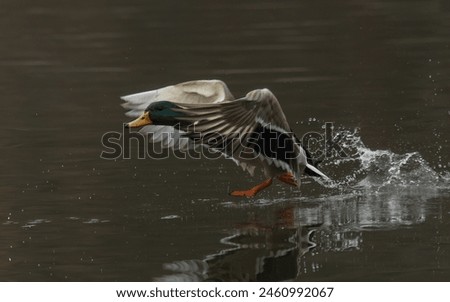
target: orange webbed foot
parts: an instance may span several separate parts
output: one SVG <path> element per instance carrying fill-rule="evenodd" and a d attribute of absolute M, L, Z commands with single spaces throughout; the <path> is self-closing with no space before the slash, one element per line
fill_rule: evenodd
<path fill-rule="evenodd" d="M 256 192 L 250 189 L 251 190 L 245 190 L 241 191 L 237 190 L 231 192 L 230 194 L 231 196 L 240 197 L 248 197 L 246 198 L 254 197 L 256 194 Z"/>
<path fill-rule="evenodd" d="M 293 175 L 294 174 L 289 173 L 285 173 L 279 176 L 278 175 L 278 179 L 283 182 L 293 186 L 298 186 L 298 183 L 296 179 Z"/>
<path fill-rule="evenodd" d="M 272 184 L 272 178 L 269 178 L 260 184 L 248 190 L 243 190 L 241 191 L 237 190 L 230 193 L 230 195 L 238 197 L 246 197 L 248 198 L 253 197 L 260 191 L 266 188 Z"/>

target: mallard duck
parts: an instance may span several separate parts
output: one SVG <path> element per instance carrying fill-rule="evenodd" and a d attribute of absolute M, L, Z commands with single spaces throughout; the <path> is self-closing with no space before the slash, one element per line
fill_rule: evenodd
<path fill-rule="evenodd" d="M 191 145 L 199 144 L 208 149 L 222 153 L 225 157 L 233 160 L 253 177 L 256 167 L 261 167 L 267 180 L 247 190 L 237 190 L 229 193 L 233 196 L 253 197 L 259 192 L 272 184 L 274 178 L 293 186 L 299 186 L 301 174 L 329 179 L 326 175 L 316 168 L 308 152 L 291 131 L 284 113 L 275 95 L 269 89 L 260 89 L 251 91 L 243 98 L 235 99 L 224 82 L 217 80 L 197 80 L 178 84 L 150 91 L 129 95 L 122 97 L 125 102 L 122 107 L 129 110 L 125 115 L 136 118 L 124 126 L 132 128 L 140 128 L 143 133 L 151 133 L 150 138 L 153 143 L 161 142 L 164 147 L 176 149 L 187 148 Z M 170 132 L 171 136 L 161 135 Z"/>

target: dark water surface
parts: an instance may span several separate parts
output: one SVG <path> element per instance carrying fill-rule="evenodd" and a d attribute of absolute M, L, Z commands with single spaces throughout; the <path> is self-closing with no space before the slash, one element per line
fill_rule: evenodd
<path fill-rule="evenodd" d="M 2 0 L 0 7 L 0 90 L 1 94 L 0 163 L 0 280 L 31 281 L 265 280 L 398 281 L 450 281 L 450 126 L 450 2 L 445 0 L 335 1 L 132 1 Z M 119 96 L 194 79 L 223 79 L 236 97 L 253 89 L 267 87 L 277 95 L 295 132 L 300 135 L 308 131 L 323 132 L 323 123 L 332 121 L 350 157 L 326 159 L 321 168 L 339 184 L 325 187 L 307 178 L 299 190 L 278 183 L 251 200 L 229 198 L 229 190 L 250 187 L 261 179 L 243 174 L 230 160 L 177 160 L 100 159 L 102 135 L 108 131 L 121 131 L 122 123 L 129 120 L 120 106 Z"/>

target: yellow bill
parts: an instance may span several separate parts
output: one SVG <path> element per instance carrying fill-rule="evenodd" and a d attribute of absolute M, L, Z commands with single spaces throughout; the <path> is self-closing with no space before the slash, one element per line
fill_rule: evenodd
<path fill-rule="evenodd" d="M 132 121 L 125 125 L 129 128 L 134 128 L 141 127 L 146 125 L 150 125 L 153 123 L 150 118 L 149 113 L 150 112 L 145 112 L 139 117 L 133 121 Z"/>

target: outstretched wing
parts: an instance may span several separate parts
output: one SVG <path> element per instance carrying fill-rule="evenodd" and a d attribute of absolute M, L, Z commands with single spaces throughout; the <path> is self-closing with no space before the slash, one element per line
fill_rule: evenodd
<path fill-rule="evenodd" d="M 280 170 L 291 173 L 298 179 L 306 165 L 306 156 L 304 150 L 296 143 L 285 116 L 277 99 L 268 89 L 250 91 L 244 98 L 231 102 L 224 102 L 217 104 L 202 105 L 196 104 L 177 104 L 180 109 L 173 109 L 183 113 L 183 117 L 176 118 L 183 124 L 191 126 L 185 126 L 181 129 L 186 132 L 188 137 L 198 143 L 208 146 L 214 150 L 217 150 L 239 162 L 241 166 L 249 171 L 257 161 L 264 161 L 269 165 L 273 165 Z"/>
<path fill-rule="evenodd" d="M 219 80 L 198 80 L 196 81 L 191 81 L 169 86 L 154 90 L 134 94 L 121 97 L 121 99 L 125 101 L 122 105 L 124 108 L 130 110 L 125 113 L 130 117 L 139 117 L 151 103 L 158 101 L 169 101 L 179 103 L 202 104 L 209 104 L 235 100 L 225 83 Z"/>
<path fill-rule="evenodd" d="M 120 98 L 126 102 L 121 105 L 128 110 L 125 114 L 130 117 L 138 118 L 151 103 L 164 100 L 179 103 L 204 104 L 211 104 L 235 100 L 225 83 L 219 80 L 198 80 L 194 81 L 185 82 L 174 85 L 168 86 L 158 89 L 125 96 Z M 192 148 L 192 145 L 187 138 L 182 137 L 182 132 L 170 126 L 164 126 L 150 125 L 142 128 L 139 132 L 147 136 L 152 143 L 160 143 L 163 148 L 171 148 L 175 150 Z"/>

